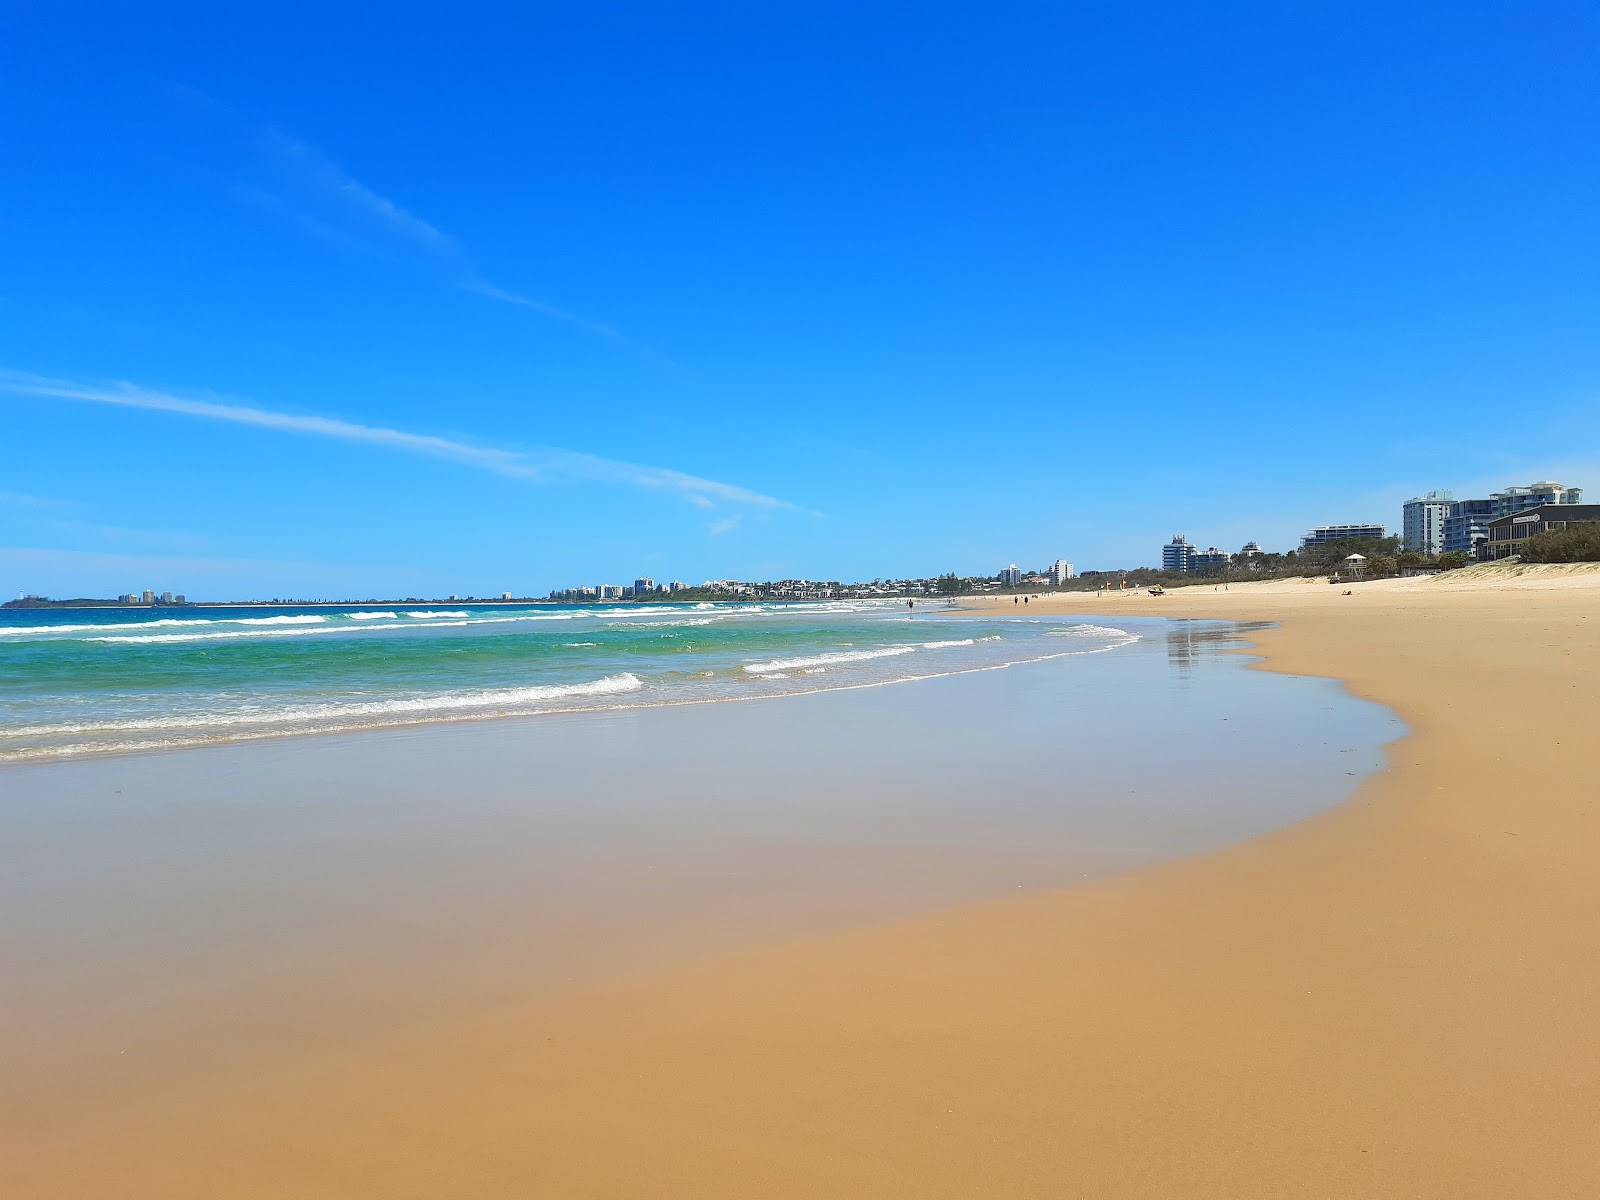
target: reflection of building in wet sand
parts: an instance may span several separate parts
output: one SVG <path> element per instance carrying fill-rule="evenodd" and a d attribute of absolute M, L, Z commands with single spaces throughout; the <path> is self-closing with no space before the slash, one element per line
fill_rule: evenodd
<path fill-rule="evenodd" d="M 1269 627 L 1269 622 L 1246 622 L 1220 626 L 1211 621 L 1172 620 L 1168 625 L 1166 644 L 1169 665 L 1182 677 L 1188 677 L 1197 661 L 1220 650 L 1239 647 L 1239 634 Z"/>
<path fill-rule="evenodd" d="M 1197 641 L 1202 636 L 1191 622 L 1177 621 L 1172 623 L 1167 632 L 1166 646 L 1169 665 L 1181 676 L 1186 677 L 1190 674 L 1197 649 Z"/>

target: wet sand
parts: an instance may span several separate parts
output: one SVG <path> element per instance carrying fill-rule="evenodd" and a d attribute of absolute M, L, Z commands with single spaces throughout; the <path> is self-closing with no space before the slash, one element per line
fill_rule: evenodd
<path fill-rule="evenodd" d="M 1342 589 L 1305 584 L 1047 602 L 1066 610 L 1282 621 L 1258 637 L 1268 670 L 1335 677 L 1399 713 L 1411 730 L 1351 801 L 1241 844 L 1081 885 L 768 945 L 533 1012 L 515 1005 L 344 1056 L 291 1064 L 231 1096 L 144 1113 L 125 1127 L 12 1164 L 20 1194 L 75 1196 L 790 1196 L 1579 1197 L 1600 1193 L 1600 932 L 1600 793 L 1593 759 L 1600 720 L 1600 574 L 1545 572 L 1518 579 L 1407 581 Z M 1240 756 L 1237 771 L 1291 795 L 1305 785 L 1299 769 Z"/>

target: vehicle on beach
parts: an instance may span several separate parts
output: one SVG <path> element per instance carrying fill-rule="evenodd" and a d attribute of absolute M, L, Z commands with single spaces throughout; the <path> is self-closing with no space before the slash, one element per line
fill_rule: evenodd
<path fill-rule="evenodd" d="M 1166 595 L 1163 587 L 1158 585 L 1147 590 L 1149 595 L 1158 597 Z"/>

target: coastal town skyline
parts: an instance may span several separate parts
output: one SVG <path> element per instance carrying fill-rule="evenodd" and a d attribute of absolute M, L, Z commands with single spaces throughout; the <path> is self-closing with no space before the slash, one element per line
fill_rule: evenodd
<path fill-rule="evenodd" d="M 1013 562 L 992 575 L 950 572 L 880 576 L 852 581 L 794 576 L 765 581 L 722 577 L 697 584 L 638 575 L 631 583 L 579 584 L 553 588 L 542 594 L 507 591 L 483 595 L 456 592 L 429 598 L 417 596 L 332 600 L 235 598 L 203 601 L 211 604 L 248 603 L 321 604 L 570 602 L 634 600 L 644 598 L 769 596 L 793 599 L 858 598 L 941 594 L 940 579 L 961 582 L 942 591 L 948 595 L 981 590 L 990 582 L 998 590 L 1063 585 L 1075 578 L 1150 573 L 1202 576 L 1259 569 L 1265 556 L 1295 555 L 1317 545 L 1390 538 L 1390 527 L 1380 522 L 1315 525 L 1302 534 L 1296 548 L 1269 552 L 1253 537 L 1233 552 L 1213 544 L 1203 550 L 1180 532 L 1160 547 L 1158 562 L 1116 566 L 1098 565 L 1078 571 L 1072 562 L 1061 557 L 1040 568 L 1020 568 Z M 1436 489 L 1406 501 L 1395 534 L 1398 550 L 1435 559 L 1447 554 L 1487 561 L 1505 554 L 1486 551 L 1492 521 L 1550 505 L 1569 509 L 1581 520 L 1594 520 L 1581 487 L 1548 480 L 1500 489 L 1483 499 L 1455 498 L 1449 490 Z M 186 605 L 186 594 L 145 589 L 116 595 L 116 602 L 125 606 Z M 16 602 L 53 600 L 44 593 L 22 591 Z"/>

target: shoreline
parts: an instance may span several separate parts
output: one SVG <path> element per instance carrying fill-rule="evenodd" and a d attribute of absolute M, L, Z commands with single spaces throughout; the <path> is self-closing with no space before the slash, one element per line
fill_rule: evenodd
<path fill-rule="evenodd" d="M 1105 880 L 787 942 L 592 996 L 549 1013 L 504 1012 L 409 1043 L 402 1052 L 285 1082 L 219 1110 L 134 1128 L 114 1149 L 121 1196 L 254 1195 L 845 1196 L 1229 1196 L 1577 1197 L 1600 1191 L 1600 1055 L 1590 1029 L 1600 993 L 1593 914 L 1600 909 L 1600 801 L 1592 796 L 1592 746 L 1600 705 L 1600 574 L 1559 586 L 1447 588 L 1428 580 L 1371 584 L 1349 598 L 1325 584 L 1129 597 L 1128 614 L 1277 621 L 1255 635 L 1253 670 L 1331 678 L 1398 713 L 1409 730 L 1349 801 L 1243 843 Z M 53 1195 L 98 1195 L 67 1179 Z M 1088 592 L 1059 609 L 1106 605 Z"/>

